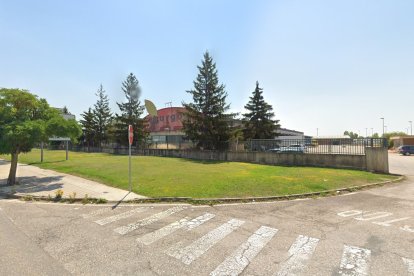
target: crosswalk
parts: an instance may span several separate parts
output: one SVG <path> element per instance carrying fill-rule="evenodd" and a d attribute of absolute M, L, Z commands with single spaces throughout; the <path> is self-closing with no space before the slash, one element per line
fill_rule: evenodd
<path fill-rule="evenodd" d="M 114 231 L 122 235 L 124 235 L 141 227 L 143 227 L 149 225 L 153 223 L 169 216 L 177 212 L 181 211 L 185 209 L 185 207 L 177 206 L 179 207 L 174 207 L 148 217 L 137 222 L 128 224 L 129 225 L 124 226 L 114 229 Z"/>
<path fill-rule="evenodd" d="M 289 257 L 282 265 L 282 267 L 277 274 L 278 276 L 295 275 L 300 274 L 305 268 L 307 263 L 311 257 L 314 252 L 319 241 L 319 239 L 301 235 L 299 235 L 288 251 Z"/>
<path fill-rule="evenodd" d="M 213 246 L 232 232 L 242 225 L 245 222 L 240 220 L 232 219 L 227 222 L 223 224 L 219 227 L 211 231 L 188 246 L 180 249 L 169 250 L 165 253 L 182 261 L 184 264 L 189 265 L 195 260 L 202 255 Z"/>
<path fill-rule="evenodd" d="M 149 207 L 137 207 L 121 212 L 107 207 L 80 215 L 83 219 L 87 219 L 103 227 L 111 227 L 110 224 L 114 224 L 112 231 L 122 236 L 130 234 L 135 238 L 136 243 L 142 246 L 149 246 L 161 240 L 166 239 L 164 245 L 168 247 L 160 252 L 175 261 L 189 267 L 194 263 L 201 262 L 202 256 L 207 255 L 214 248 L 218 248 L 222 242 L 229 246 L 229 237 L 242 230 L 246 232 L 245 225 L 250 223 L 238 218 L 229 218 L 218 224 L 216 215 L 208 212 L 197 213 L 193 210 L 194 215 L 185 215 L 180 213 L 190 207 L 184 206 L 176 206 L 159 211 Z M 227 252 L 222 261 L 208 274 L 212 276 L 225 275 L 241 275 L 262 251 L 266 247 L 270 247 L 269 243 L 273 240 L 277 240 L 280 230 L 266 225 L 259 225 L 243 243 L 234 244 L 233 251 Z M 321 241 L 317 238 L 305 235 L 292 236 L 292 243 L 287 252 L 287 257 L 276 264 L 273 275 L 282 276 L 306 274 L 306 270 L 314 257 L 318 245 Z M 355 275 L 360 276 L 371 275 L 372 258 L 376 254 L 369 249 L 347 244 L 342 244 L 341 258 L 333 266 L 337 275 Z M 401 256 L 401 265 L 408 275 L 414 275 L 414 260 Z M 169 243 L 169 237 L 180 237 L 181 241 Z M 180 217 L 172 223 L 170 217 Z M 205 231 L 212 223 L 215 228 Z M 122 223 L 127 220 L 134 222 Z M 141 229 L 138 235 L 135 231 Z M 135 219 L 136 215 L 141 219 Z M 265 252 L 269 255 L 269 249 Z M 186 233 L 190 234 L 188 239 Z"/>
<path fill-rule="evenodd" d="M 248 240 L 235 250 L 233 254 L 230 256 L 213 271 L 209 274 L 212 276 L 227 275 L 239 275 L 249 264 L 258 254 L 261 250 L 273 237 L 277 233 L 278 229 L 273 228 L 265 226 L 261 226 L 253 235 L 248 238 Z"/>

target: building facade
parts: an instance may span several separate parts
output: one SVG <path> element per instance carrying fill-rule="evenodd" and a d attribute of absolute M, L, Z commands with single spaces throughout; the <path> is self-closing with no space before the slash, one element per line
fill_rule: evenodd
<path fill-rule="evenodd" d="M 183 123 L 182 124 L 184 114 L 186 109 L 182 107 L 166 107 L 168 108 L 159 109 L 157 112 L 158 116 L 154 117 L 149 115 L 144 118 L 147 120 L 150 134 L 150 148 L 173 149 L 181 148 L 185 148 L 189 147 L 191 143 L 184 140 Z"/>

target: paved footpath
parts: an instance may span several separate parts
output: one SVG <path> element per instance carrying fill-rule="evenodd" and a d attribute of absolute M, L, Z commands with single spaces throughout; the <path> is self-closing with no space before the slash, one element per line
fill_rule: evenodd
<path fill-rule="evenodd" d="M 63 197 L 67 198 L 75 193 L 75 198 L 84 198 L 86 194 L 91 198 L 103 198 L 112 201 L 127 200 L 146 197 L 120 189 L 107 186 L 100 183 L 71 175 L 49 170 L 39 168 L 34 166 L 22 164 L 18 164 L 17 173 L 17 178 L 19 184 L 12 187 L 3 187 L 6 183 L 10 167 L 10 163 L 0 159 L 0 193 L 10 193 L 23 196 L 27 195 L 42 196 L 49 196 L 54 197 L 56 191 L 60 189 L 64 192 Z"/>
<path fill-rule="evenodd" d="M 218 206 L 162 205 L 132 205 L 104 206 L 39 203 L 28 203 L 15 200 L 0 200 L 0 216 L 12 222 L 14 229 L 23 235 L 67 272 L 76 275 L 279 275 L 414 275 L 414 157 L 390 155 L 392 171 L 405 172 L 408 176 L 407 181 L 362 192 L 335 197 L 267 203 L 222 205 Z M 6 266 L 0 257 L 0 269 Z M 9 256 L 7 252 L 1 252 L 0 256 Z M 4 250 L 0 243 L 0 251 Z"/>

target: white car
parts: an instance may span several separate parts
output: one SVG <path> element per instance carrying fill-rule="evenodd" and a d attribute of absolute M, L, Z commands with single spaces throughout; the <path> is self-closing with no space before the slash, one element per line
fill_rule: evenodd
<path fill-rule="evenodd" d="M 305 151 L 305 147 L 303 145 L 297 144 L 292 144 L 287 147 L 283 147 L 281 148 L 281 152 L 291 152 L 304 153 Z"/>

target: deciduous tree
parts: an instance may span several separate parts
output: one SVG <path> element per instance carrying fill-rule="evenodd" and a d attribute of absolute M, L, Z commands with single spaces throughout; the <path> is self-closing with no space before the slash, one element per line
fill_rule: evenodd
<path fill-rule="evenodd" d="M 64 120 L 55 109 L 49 107 L 48 102 L 44 99 L 40 99 L 26 90 L 0 88 L 0 153 L 5 154 L 11 154 L 11 164 L 7 184 L 14 185 L 16 181 L 16 176 L 18 157 L 20 153 L 29 152 L 37 144 L 43 141 L 46 141 L 48 137 L 52 136 L 69 137 L 74 140 L 80 135 L 81 131 L 79 126 L 75 120 Z"/>

